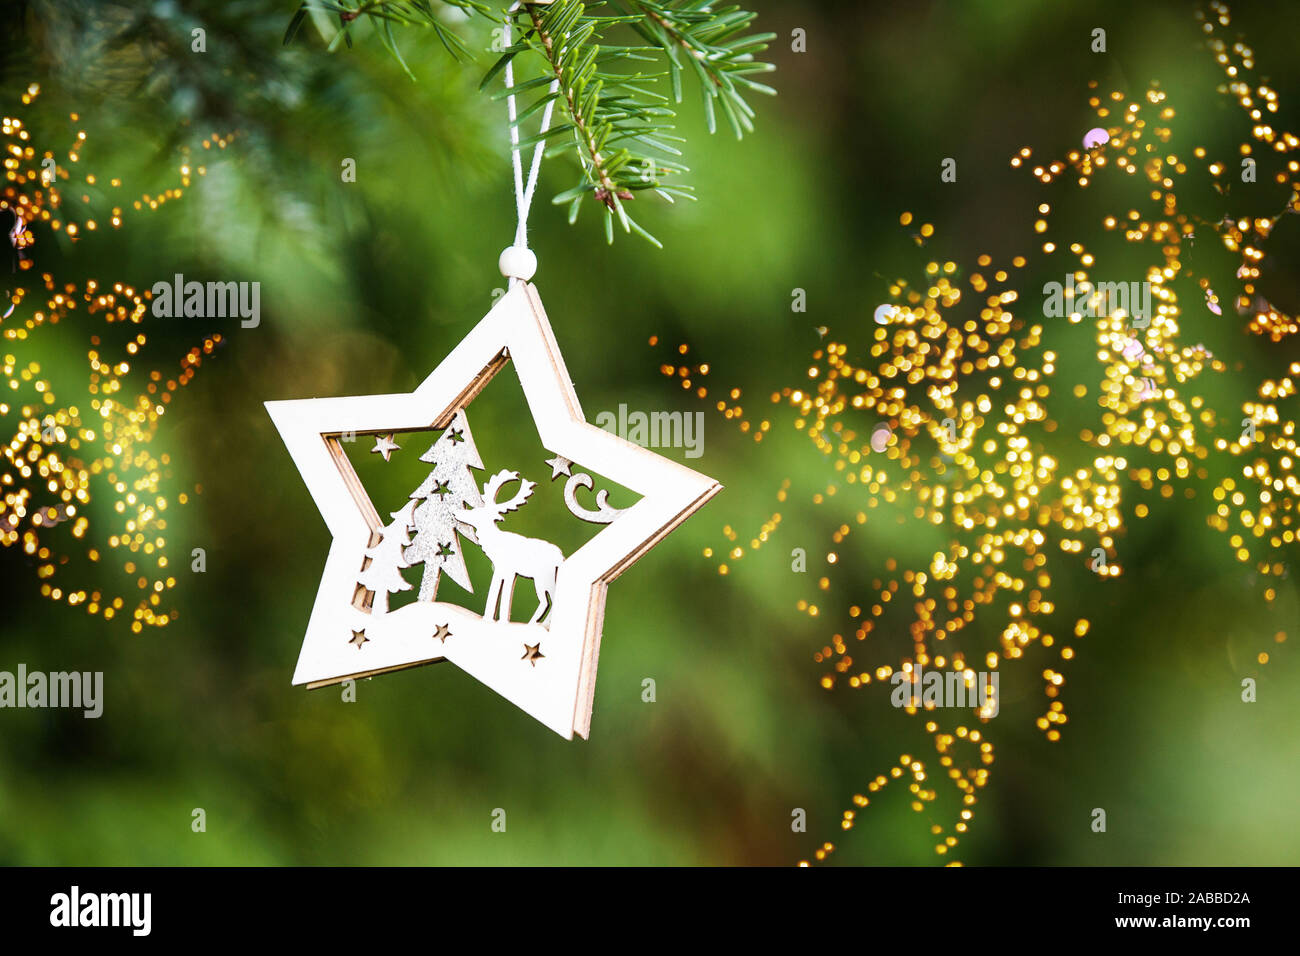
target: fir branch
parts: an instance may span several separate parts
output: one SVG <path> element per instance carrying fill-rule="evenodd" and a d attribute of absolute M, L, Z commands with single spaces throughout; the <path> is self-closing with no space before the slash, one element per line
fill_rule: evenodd
<path fill-rule="evenodd" d="M 660 244 L 628 214 L 627 204 L 650 191 L 671 203 L 676 198 L 694 198 L 689 187 L 679 183 L 687 168 L 677 161 L 679 138 L 671 134 L 676 114 L 671 104 L 682 102 L 682 74 L 689 70 L 698 77 L 709 131 L 716 131 L 715 109 L 721 108 L 737 137 L 753 130 L 754 112 L 745 95 L 775 92 L 752 77 L 774 67 L 757 59 L 775 35 L 749 33 L 756 14 L 734 6 L 717 7 L 712 0 L 556 0 L 523 4 L 516 12 L 520 36 L 490 67 L 479 86 L 486 88 L 510 63 L 538 57 L 539 75 L 517 81 L 513 93 L 520 98 L 533 97 L 516 114 L 516 127 L 553 103 L 563 118 L 546 133 L 519 138 L 521 150 L 546 138 L 558 141 L 546 155 L 570 152 L 583 173 L 578 184 L 555 197 L 554 202 L 568 205 L 570 223 L 575 220 L 587 196 L 594 198 L 604 213 L 606 235 L 612 242 L 615 219 L 625 232 L 635 232 Z M 339 29 L 327 39 L 330 51 L 343 42 L 351 46 L 353 25 L 360 19 L 370 22 L 378 39 L 408 74 L 414 77 L 396 43 L 393 25 L 433 27 L 442 45 L 457 59 L 471 54 L 461 36 L 439 19 L 432 0 L 304 0 L 286 30 L 285 43 L 292 42 L 309 12 L 316 11 L 339 17 Z M 500 30 L 506 14 L 479 0 L 438 0 L 443 5 L 485 18 Z M 621 35 L 637 44 L 606 42 Z M 666 76 L 671 96 L 660 92 Z M 497 100 L 511 91 L 494 93 Z M 595 14 L 600 7 L 614 12 Z M 548 88 L 558 80 L 557 93 Z"/>
<path fill-rule="evenodd" d="M 333 52 L 341 41 L 351 48 L 353 24 L 364 17 L 373 25 L 381 42 L 411 79 L 415 78 L 397 46 L 392 31 L 393 24 L 424 26 L 432 28 L 440 42 L 455 59 L 472 58 L 471 52 L 458 35 L 440 20 L 430 0 L 341 0 L 303 0 L 287 28 L 283 41 L 286 46 L 293 41 L 307 16 L 313 11 L 326 13 L 339 18 L 339 30 L 329 41 L 328 49 Z M 491 6 L 478 0 L 438 0 L 443 6 L 488 17 L 493 17 Z"/>
<path fill-rule="evenodd" d="M 584 4 L 562 0 L 542 13 L 535 4 L 527 7 L 535 35 L 540 43 L 552 75 L 559 83 L 559 93 L 580 150 L 585 179 L 571 203 L 571 215 L 574 219 L 582 196 L 591 187 L 596 199 L 607 207 L 609 214 L 617 214 L 626 232 L 634 226 L 622 203 L 634 197 L 632 186 L 620 172 L 630 168 L 634 159 L 626 147 L 606 156 L 602 151 L 606 145 L 628 138 L 633 130 L 642 135 L 649 135 L 654 129 L 646 123 L 635 125 L 649 113 L 635 110 L 625 97 L 602 96 L 607 80 L 618 84 L 619 78 L 600 72 L 600 47 L 585 43 L 596 32 L 590 23 L 568 33 L 584 14 Z M 622 130 L 616 130 L 619 120 L 629 122 Z M 563 38 L 557 46 L 557 37 Z"/>
<path fill-rule="evenodd" d="M 772 33 L 744 36 L 757 15 L 732 5 L 715 11 L 709 0 L 675 0 L 668 2 L 653 0 L 627 0 L 629 7 L 639 12 L 642 18 L 636 29 L 643 37 L 663 50 L 669 62 L 674 98 L 677 103 L 682 103 L 681 54 L 700 79 L 710 133 L 716 131 L 714 99 L 721 105 L 737 137 L 753 130 L 753 111 L 744 98 L 742 88 L 772 96 L 776 90 L 749 78 L 753 74 L 773 71 L 775 65 L 754 59 L 777 36 Z"/>

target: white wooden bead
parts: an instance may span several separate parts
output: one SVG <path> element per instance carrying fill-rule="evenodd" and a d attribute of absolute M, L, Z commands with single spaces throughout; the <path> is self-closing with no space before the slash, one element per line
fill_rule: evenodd
<path fill-rule="evenodd" d="M 535 274 L 537 269 L 537 260 L 535 254 L 527 247 L 511 246 L 504 249 L 499 258 L 499 269 L 503 276 L 529 281 Z"/>

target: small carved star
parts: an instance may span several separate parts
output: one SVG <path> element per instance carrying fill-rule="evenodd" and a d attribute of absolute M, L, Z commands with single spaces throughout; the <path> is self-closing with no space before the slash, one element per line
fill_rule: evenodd
<path fill-rule="evenodd" d="M 452 429 L 447 432 L 447 434 L 451 442 L 455 443 L 459 443 L 464 441 L 462 429 Z"/>
<path fill-rule="evenodd" d="M 435 480 L 435 485 L 430 494 L 437 495 L 441 499 L 450 494 L 449 481 L 439 481 Z"/>
<path fill-rule="evenodd" d="M 527 660 L 534 668 L 536 665 L 536 660 L 544 658 L 544 655 L 540 651 L 540 644 L 530 646 L 525 643 L 525 653 L 520 660 Z"/>
<path fill-rule="evenodd" d="M 391 455 L 393 451 L 400 449 L 400 446 L 393 440 L 393 436 L 390 434 L 376 437 L 375 447 L 371 449 L 371 453 L 380 453 L 386 462 L 390 460 Z"/>
<path fill-rule="evenodd" d="M 455 551 L 446 543 L 439 542 L 438 550 L 436 552 L 435 556 L 440 557 L 447 557 L 455 554 Z"/>
<path fill-rule="evenodd" d="M 360 649 L 364 643 L 368 643 L 369 639 L 365 637 L 365 631 L 363 629 L 359 631 L 353 631 L 351 640 L 348 642 Z"/>
<path fill-rule="evenodd" d="M 437 639 L 445 643 L 447 637 L 451 636 L 451 633 L 447 625 L 438 625 L 432 636 Z"/>
<path fill-rule="evenodd" d="M 546 463 L 552 467 L 551 481 L 562 475 L 567 476 L 571 476 L 571 470 L 572 462 L 568 459 L 558 455 L 556 457 L 546 460 Z"/>

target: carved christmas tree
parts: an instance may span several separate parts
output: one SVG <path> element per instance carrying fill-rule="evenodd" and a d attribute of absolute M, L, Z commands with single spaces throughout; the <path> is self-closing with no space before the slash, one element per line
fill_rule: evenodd
<path fill-rule="evenodd" d="M 458 534 L 465 533 L 473 539 L 463 524 L 458 524 L 453 514 L 463 507 L 481 507 L 483 503 L 471 468 L 482 469 L 483 465 L 472 437 L 464 411 L 460 409 L 439 438 L 419 460 L 435 464 L 429 476 L 409 497 L 423 500 L 414 513 L 415 537 L 404 553 L 408 566 L 423 563 L 424 567 L 419 593 L 420 601 L 435 601 L 440 572 L 445 570 L 457 584 L 469 592 L 473 591 L 464 560 Z"/>
<path fill-rule="evenodd" d="M 371 614 L 382 615 L 388 613 L 388 595 L 393 592 L 410 590 L 413 586 L 401 576 L 400 569 L 410 566 L 403 556 L 402 549 L 410 543 L 409 532 L 413 522 L 412 511 L 416 502 L 410 501 L 400 511 L 391 513 L 393 521 L 382 528 L 379 542 L 365 550 L 366 562 L 357 579 L 360 585 L 374 593 Z"/>

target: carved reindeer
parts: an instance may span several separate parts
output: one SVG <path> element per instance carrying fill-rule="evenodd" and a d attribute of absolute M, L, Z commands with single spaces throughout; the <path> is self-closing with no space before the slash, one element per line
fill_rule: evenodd
<path fill-rule="evenodd" d="M 520 477 L 518 472 L 503 470 L 491 477 L 483 487 L 483 506 L 459 509 L 453 513 L 454 519 L 474 529 L 473 538 L 492 562 L 493 574 L 484 615 L 485 619 L 508 622 L 515 579 L 520 576 L 533 579 L 539 604 L 529 623 L 536 623 L 551 610 L 557 573 L 565 558 L 558 547 L 546 541 L 500 530 L 497 526 L 507 512 L 516 510 L 531 496 L 537 484 Z M 496 498 L 502 487 L 515 479 L 521 481 L 519 493 L 505 502 L 497 502 Z"/>

